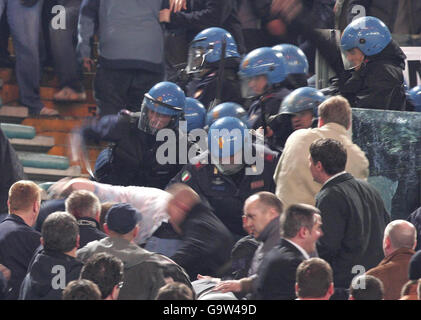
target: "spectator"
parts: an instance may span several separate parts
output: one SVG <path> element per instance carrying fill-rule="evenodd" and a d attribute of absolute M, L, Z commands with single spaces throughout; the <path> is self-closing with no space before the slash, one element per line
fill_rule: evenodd
<path fill-rule="evenodd" d="M 207 274 L 213 276 L 219 276 L 225 273 L 229 262 L 231 249 L 233 244 L 233 240 L 229 231 L 224 225 L 213 213 L 210 208 L 202 204 L 198 194 L 185 184 L 175 184 L 170 186 L 167 190 L 172 196 L 168 202 L 168 206 L 167 210 L 169 217 L 169 221 L 174 230 L 181 236 L 182 245 L 169 257 L 186 270 L 191 279 L 196 279 L 198 274 Z"/>
<path fill-rule="evenodd" d="M 310 258 L 310 254 L 314 254 L 316 250 L 316 242 L 323 234 L 321 229 L 322 221 L 319 210 L 312 206 L 304 204 L 296 204 L 287 208 L 281 219 L 281 242 L 271 250 L 264 258 L 259 268 L 257 275 L 257 284 L 254 298 L 266 300 L 291 300 L 296 298 L 295 292 L 296 272 L 298 266 L 302 261 Z"/>
<path fill-rule="evenodd" d="M 417 288 L 418 286 L 418 280 L 409 280 L 402 288 L 401 294 L 401 298 L 398 300 L 418 300 Z"/>
<path fill-rule="evenodd" d="M 79 11 L 82 0 L 58 0 L 57 4 L 64 7 L 65 28 L 56 28 L 51 22 L 49 25 L 50 44 L 54 61 L 54 67 L 59 79 L 59 85 L 60 91 L 54 94 L 53 99 L 57 101 L 69 101 L 78 102 L 86 100 L 86 95 L 82 83 L 81 67 L 77 60 L 76 54 L 77 34 L 77 30 Z"/>
<path fill-rule="evenodd" d="M 103 226 L 105 222 L 105 217 L 108 210 L 115 204 L 117 204 L 117 202 L 107 201 L 102 203 L 101 204 L 101 211 L 99 221 L 100 226 L 100 230 L 103 232 L 105 232 L 103 228 Z"/>
<path fill-rule="evenodd" d="M 322 185 L 320 192 L 316 195 L 316 207 L 320 210 L 323 221 L 323 231 L 324 235 L 320 240 L 317 247 L 319 256 L 327 261 L 332 267 L 334 274 L 335 291 L 339 291 L 338 298 L 341 293 L 340 288 L 344 290 L 349 287 L 353 276 L 352 269 L 355 265 L 361 265 L 367 270 L 377 265 L 383 257 L 382 243 L 384 230 L 391 217 L 385 208 L 382 198 L 377 190 L 366 182 L 356 179 L 350 174 L 345 171 L 345 165 L 347 161 L 347 152 L 343 144 L 336 140 L 328 138 L 314 141 L 310 147 L 309 167 L 314 180 Z"/>
<path fill-rule="evenodd" d="M 244 213 L 246 217 L 247 224 L 250 228 L 255 239 L 260 242 L 259 246 L 255 252 L 248 272 L 248 276 L 238 280 L 229 280 L 220 282 L 214 289 L 215 291 L 220 290 L 223 292 L 231 292 L 244 294 L 253 292 L 257 282 L 257 272 L 263 260 L 270 251 L 279 243 L 280 237 L 280 216 L 283 210 L 282 204 L 273 193 L 265 192 L 259 192 L 246 199 L 244 206 Z"/>
<path fill-rule="evenodd" d="M 19 100 L 22 105 L 28 107 L 30 115 L 57 115 L 57 111 L 44 107 L 40 97 L 40 82 L 41 78 L 40 55 L 40 42 L 39 37 L 41 29 L 41 11 L 44 0 L 24 0 L 20 1 L 10 0 L 0 0 L 0 17 L 5 11 L 7 14 L 7 21 L 9 25 L 16 57 L 15 71 L 19 90 Z"/>
<path fill-rule="evenodd" d="M 416 244 L 415 251 L 417 251 L 421 249 L 421 207 L 418 208 L 408 216 L 407 221 L 413 224 L 415 227 L 417 231 L 417 239 Z"/>
<path fill-rule="evenodd" d="M 176 282 L 171 282 L 173 283 L 168 283 L 159 289 L 159 290 L 155 299 L 156 300 L 194 300 L 194 296 L 193 292 L 189 287 L 182 283 Z"/>
<path fill-rule="evenodd" d="M 417 280 L 421 278 L 421 251 L 417 251 L 411 258 L 409 264 L 409 280 Z"/>
<path fill-rule="evenodd" d="M 133 241 L 139 231 L 138 223 L 142 216 L 140 212 L 130 205 L 125 203 L 120 203 L 111 207 L 107 213 L 104 228 L 109 237 L 103 239 L 91 242 L 83 248 L 79 250 L 77 254 L 80 259 L 85 262 L 94 254 L 102 252 L 108 253 L 121 259 L 124 264 L 124 273 L 125 281 L 124 286 L 120 289 L 119 299 L 124 300 L 151 300 L 155 298 L 160 287 L 165 284 L 165 278 L 171 278 L 175 281 L 179 281 L 190 285 L 189 278 L 182 268 L 166 257 L 152 253 L 134 244 Z"/>
<path fill-rule="evenodd" d="M 312 258 L 304 261 L 297 267 L 295 291 L 296 289 L 297 300 L 329 300 L 333 293 L 334 292 L 333 275 L 332 269 L 328 263 L 322 259 L 316 258 Z"/>
<path fill-rule="evenodd" d="M 120 1 L 112 1 L 84 0 L 81 5 L 79 21 L 77 53 L 82 60 L 86 70 L 92 71 L 94 63 L 91 57 L 91 43 L 95 30 L 97 30 L 99 43 L 99 53 L 98 64 L 94 81 L 95 95 L 100 116 L 116 114 L 123 108 L 135 112 L 139 111 L 144 94 L 156 83 L 162 81 L 164 77 L 163 44 L 163 31 L 158 19 L 162 1 L 147 1 L 143 3 L 134 0 L 126 1 L 124 7 L 120 6 Z"/>
<path fill-rule="evenodd" d="M 81 279 L 77 279 L 79 280 L 74 280 L 69 283 L 63 291 L 62 300 L 101 300 L 101 293 L 97 285 L 93 282 L 89 280 Z"/>
<path fill-rule="evenodd" d="M 408 274 L 410 258 L 415 254 L 414 248 L 416 244 L 416 231 L 414 226 L 410 223 L 403 220 L 394 220 L 388 224 L 384 232 L 383 245 L 383 249 L 385 257 L 379 264 L 379 265 L 367 271 L 366 274 L 374 276 L 382 281 L 384 290 L 384 300 L 396 300 L 400 298 L 403 285 L 409 280 Z"/>
<path fill-rule="evenodd" d="M 24 179 L 25 176 L 22 165 L 18 158 L 17 154 L 14 148 L 2 130 L 0 128 L 0 155 L 1 159 L 0 163 L 1 173 L 2 179 L 0 184 L 0 221 L 3 220 L 1 217 L 3 214 L 7 214 L 8 210 L 7 203 L 8 193 L 10 188 L 12 184 L 19 180 Z"/>
<path fill-rule="evenodd" d="M 279 198 L 286 206 L 296 203 L 305 203 L 315 205 L 315 196 L 320 191 L 321 185 L 315 182 L 308 168 L 309 147 L 312 142 L 319 138 L 333 138 L 339 140 L 345 145 L 348 156 L 348 160 L 346 164 L 346 170 L 357 178 L 364 179 L 368 177 L 368 169 L 369 163 L 364 153 L 357 145 L 353 144 L 347 132 L 351 125 L 351 109 L 347 100 L 342 97 L 331 97 L 319 105 L 318 110 L 319 119 L 318 128 L 314 129 L 297 130 L 290 135 L 285 144 L 285 147 L 274 174 L 274 179 L 276 183 L 276 194 Z"/>
<path fill-rule="evenodd" d="M 100 299 L 105 300 L 117 300 L 121 289 L 124 285 L 123 278 L 124 265 L 120 259 L 107 253 L 97 253 L 88 259 L 82 269 L 80 275 L 81 279 L 86 279 L 91 281 L 99 287 L 100 291 Z"/>
<path fill-rule="evenodd" d="M 34 182 L 22 180 L 14 183 L 10 188 L 8 202 L 9 214 L 4 221 L 0 223 L 0 262 L 11 271 L 11 277 L 8 283 L 6 297 L 7 300 L 14 300 L 18 298 L 20 286 L 29 266 L 32 257 L 37 249 L 40 245 L 40 233 L 36 231 L 32 228 L 37 218 L 39 212 L 41 200 L 41 189 Z"/>
<path fill-rule="evenodd" d="M 41 239 L 41 243 L 44 248 L 34 256 L 28 268 L 28 271 L 20 289 L 19 300 L 61 300 L 63 290 L 70 281 L 78 279 L 83 265 L 76 257 L 76 251 L 79 245 L 79 231 L 76 219 L 71 215 L 65 212 L 55 212 L 47 217 L 42 226 Z"/>
<path fill-rule="evenodd" d="M 79 228 L 80 238 L 80 248 L 84 247 L 88 243 L 95 240 L 99 240 L 106 237 L 106 234 L 100 230 L 99 219 L 101 207 L 101 203 L 94 193 L 84 190 L 80 190 L 71 193 L 69 197 L 65 200 L 66 211 L 74 216 L 77 220 Z"/>
<path fill-rule="evenodd" d="M 377 278 L 373 276 L 367 275 L 360 275 L 362 276 L 355 277 L 352 281 L 350 288 L 349 300 L 383 300 L 383 285 L 381 281 Z"/>

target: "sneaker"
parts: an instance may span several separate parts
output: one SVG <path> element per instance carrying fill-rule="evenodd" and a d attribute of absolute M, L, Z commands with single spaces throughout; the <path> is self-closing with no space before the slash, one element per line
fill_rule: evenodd
<path fill-rule="evenodd" d="M 57 110 L 44 107 L 43 107 L 40 112 L 39 115 L 42 116 L 58 116 L 59 114 L 59 112 Z"/>
<path fill-rule="evenodd" d="M 53 100 L 57 101 L 74 102 L 81 102 L 86 100 L 86 94 L 85 92 L 81 92 L 79 93 L 73 90 L 72 88 L 68 87 L 64 87 L 58 92 L 53 96 Z"/>

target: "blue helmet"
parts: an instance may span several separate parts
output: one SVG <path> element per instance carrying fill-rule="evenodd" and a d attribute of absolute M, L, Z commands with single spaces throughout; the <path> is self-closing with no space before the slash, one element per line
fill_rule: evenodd
<path fill-rule="evenodd" d="M 309 65 L 306 56 L 302 50 L 298 47 L 294 45 L 288 44 L 280 44 L 271 48 L 281 52 L 285 60 L 286 72 L 288 74 L 307 74 L 309 69 Z"/>
<path fill-rule="evenodd" d="M 247 126 L 239 119 L 232 117 L 223 117 L 214 122 L 210 127 L 208 133 L 208 146 L 211 156 L 216 159 L 228 158 L 243 150 L 245 144 L 250 143 L 251 140 Z"/>
<path fill-rule="evenodd" d="M 196 35 L 191 43 L 189 48 L 188 61 L 186 70 L 188 73 L 192 73 L 200 71 L 202 67 L 217 62 L 221 59 L 222 51 L 222 44 L 225 38 L 226 41 L 225 58 L 241 57 L 238 52 L 236 43 L 232 35 L 224 29 L 217 27 L 211 27 L 202 31 Z"/>
<path fill-rule="evenodd" d="M 287 75 L 286 71 L 285 60 L 281 52 L 272 49 L 268 47 L 263 47 L 254 50 L 247 54 L 243 59 L 240 65 L 240 69 L 238 73 L 243 82 L 242 93 L 244 98 L 249 98 L 263 94 L 255 91 L 248 83 L 254 78 L 262 75 L 266 76 L 267 84 L 269 87 L 280 83 L 285 80 Z"/>
<path fill-rule="evenodd" d="M 186 104 L 184 110 L 184 118 L 187 122 L 187 132 L 189 132 L 194 129 L 201 128 L 205 127 L 206 109 L 201 102 L 196 99 L 190 97 L 186 97 Z"/>
<path fill-rule="evenodd" d="M 178 121 L 183 112 L 185 105 L 185 95 L 182 89 L 177 85 L 171 82 L 160 82 L 153 86 L 148 93 L 145 93 L 141 109 L 138 128 L 148 133 L 154 134 L 159 130 L 163 128 L 174 128 L 178 125 Z"/>
<path fill-rule="evenodd" d="M 368 16 L 366 17 L 361 17 L 351 22 L 344 30 L 341 40 L 341 48 L 347 51 L 356 48 L 360 49 L 366 56 L 371 56 L 379 53 L 391 42 L 392 38 L 391 34 L 387 26 L 379 19 L 375 17 Z"/>
<path fill-rule="evenodd" d="M 421 86 L 415 86 L 407 92 L 407 97 L 408 99 L 414 107 L 416 112 L 421 112 Z"/>
<path fill-rule="evenodd" d="M 248 116 L 246 111 L 240 104 L 232 102 L 225 102 L 216 106 L 209 111 L 206 116 L 206 126 L 210 126 L 217 120 L 221 118 L 229 116 L 230 117 L 234 117 L 239 119 L 247 125 L 248 121 Z"/>
<path fill-rule="evenodd" d="M 318 106 L 327 99 L 321 92 L 314 88 L 310 87 L 304 87 L 293 90 L 288 96 L 286 96 L 283 100 L 278 114 L 296 114 L 302 111 L 309 110 L 313 110 L 313 116 L 316 117 L 318 116 Z"/>

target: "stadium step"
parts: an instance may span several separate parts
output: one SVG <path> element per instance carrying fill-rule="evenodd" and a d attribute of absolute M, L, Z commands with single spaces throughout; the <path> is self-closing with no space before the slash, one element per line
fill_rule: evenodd
<path fill-rule="evenodd" d="M 13 138 L 9 139 L 9 140 L 16 151 L 24 151 L 42 153 L 47 153 L 54 145 L 54 139 L 53 137 L 45 136 L 37 136 L 32 139 L 23 139 Z"/>
<path fill-rule="evenodd" d="M 46 182 L 52 182 L 57 181 L 65 177 L 74 177 L 87 176 L 81 174 L 81 170 L 79 166 L 72 166 L 65 170 L 48 169 L 28 167 L 24 167 L 24 172 L 28 179 L 35 181 L 39 183 Z"/>
<path fill-rule="evenodd" d="M 19 159 L 24 167 L 28 167 L 45 169 L 62 170 L 66 170 L 70 167 L 70 163 L 67 157 L 52 155 L 45 154 L 41 153 L 27 152 L 18 151 L 17 154 Z"/>
<path fill-rule="evenodd" d="M 28 108 L 25 107 L 21 107 L 4 105 L 0 107 L 0 122 L 5 123 L 21 123 L 24 119 L 28 118 L 29 113 L 28 112 Z"/>
<path fill-rule="evenodd" d="M 12 139 L 10 138 L 25 139 L 32 139 L 35 137 L 36 133 L 35 128 L 31 126 L 20 125 L 16 124 L 2 123 L 1 122 L 0 127 L 5 134 L 7 138 Z"/>

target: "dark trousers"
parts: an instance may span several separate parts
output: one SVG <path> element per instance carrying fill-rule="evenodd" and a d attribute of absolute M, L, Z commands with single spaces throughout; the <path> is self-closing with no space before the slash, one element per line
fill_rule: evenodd
<path fill-rule="evenodd" d="M 60 88 L 69 87 L 78 92 L 83 92 L 82 80 L 82 70 L 81 65 L 77 60 L 76 54 L 77 34 L 79 11 L 82 0 L 61 0 L 56 3 L 65 7 L 66 25 L 65 29 L 54 29 L 51 23 L 49 25 L 49 33 L 51 50 L 54 62 L 54 69 L 58 75 Z"/>
<path fill-rule="evenodd" d="M 110 114 L 116 114 L 122 109 L 127 109 L 136 112 L 140 111 L 140 109 L 144 95 L 153 86 L 164 79 L 164 74 L 160 73 L 155 73 L 139 69 L 111 69 L 98 66 L 94 82 L 95 96 L 100 117 Z"/>

